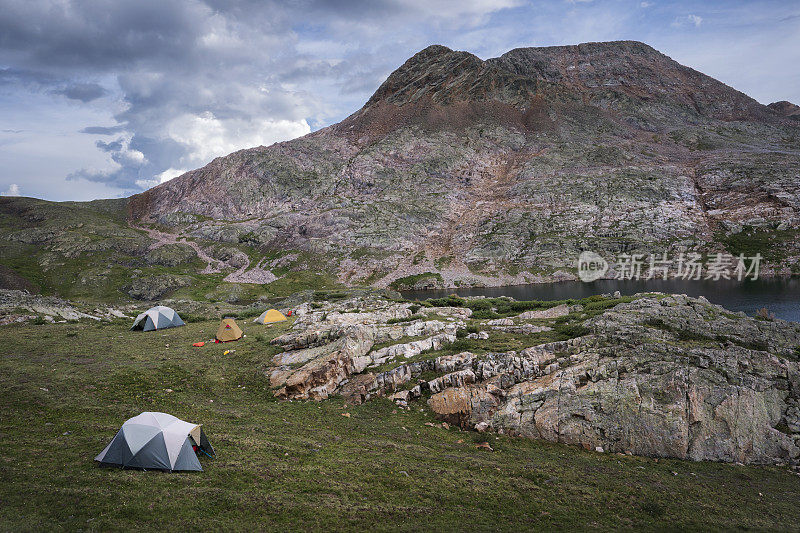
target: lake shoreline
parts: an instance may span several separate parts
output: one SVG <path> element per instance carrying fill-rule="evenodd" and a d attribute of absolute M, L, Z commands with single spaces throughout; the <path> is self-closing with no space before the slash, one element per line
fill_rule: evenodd
<path fill-rule="evenodd" d="M 599 294 L 612 294 L 618 291 L 623 295 L 630 295 L 642 292 L 659 292 L 675 294 L 684 294 L 695 297 L 703 296 L 710 301 L 734 311 L 742 311 L 750 315 L 765 307 L 778 318 L 790 321 L 800 322 L 800 278 L 770 277 L 756 280 L 739 281 L 727 280 L 677 280 L 673 279 L 631 280 L 602 279 L 591 282 L 565 281 L 494 287 L 471 287 L 440 289 L 425 289 L 410 291 L 399 291 L 402 296 L 409 299 L 424 299 L 444 297 L 453 294 L 464 297 L 480 296 L 497 297 L 507 296 L 519 300 L 554 300 L 577 299 Z"/>

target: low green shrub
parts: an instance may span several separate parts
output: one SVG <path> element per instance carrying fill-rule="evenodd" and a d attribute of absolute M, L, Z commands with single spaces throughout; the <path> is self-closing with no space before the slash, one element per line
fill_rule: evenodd
<path fill-rule="evenodd" d="M 403 317 L 390 319 L 385 323 L 390 324 L 403 323 L 425 318 L 425 315 L 418 314 L 416 315 L 412 315 L 408 317 Z"/>

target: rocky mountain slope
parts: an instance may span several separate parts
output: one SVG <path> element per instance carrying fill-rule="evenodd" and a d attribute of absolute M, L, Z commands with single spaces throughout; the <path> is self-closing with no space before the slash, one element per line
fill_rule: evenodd
<path fill-rule="evenodd" d="M 558 47 L 517 49 L 485 62 L 471 54 L 433 45 L 418 53 L 388 77 L 364 107 L 340 123 L 289 142 L 237 152 L 130 199 L 131 214 L 138 220 L 178 228 L 198 238 L 226 239 L 246 234 L 261 248 L 312 252 L 345 283 L 385 285 L 415 273 L 433 284 L 500 284 L 572 276 L 576 255 L 585 248 L 611 256 L 619 252 L 655 253 L 667 248 L 736 252 L 728 237 L 744 230 L 767 242 L 765 253 L 777 272 L 788 274 L 797 262 L 798 189 L 800 172 L 800 128 L 796 121 L 703 74 L 681 65 L 641 42 L 611 42 Z"/>
<path fill-rule="evenodd" d="M 394 288 L 489 285 L 575 279 L 577 254 L 591 249 L 612 260 L 620 253 L 700 252 L 761 253 L 766 261 L 765 274 L 789 275 L 799 270 L 800 127 L 788 102 L 765 106 L 726 85 L 679 63 L 640 42 L 614 42 L 513 50 L 488 61 L 438 45 L 425 48 L 392 73 L 362 108 L 341 122 L 295 140 L 236 152 L 125 201 L 60 204 L 5 198 L 0 203 L 0 279 L 2 285 L 83 297 L 102 284 L 102 295 L 124 294 L 150 300 L 171 293 L 204 298 L 245 299 L 301 286 L 369 285 Z"/>
<path fill-rule="evenodd" d="M 775 102 L 767 105 L 772 109 L 785 116 L 796 118 L 800 118 L 800 106 L 787 101 L 781 101 Z"/>

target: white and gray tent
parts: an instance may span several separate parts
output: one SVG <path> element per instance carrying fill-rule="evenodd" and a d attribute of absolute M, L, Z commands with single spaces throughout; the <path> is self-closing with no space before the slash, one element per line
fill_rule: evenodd
<path fill-rule="evenodd" d="M 102 465 L 114 465 L 123 467 L 171 471 L 203 471 L 197 456 L 199 450 L 210 456 L 215 454 L 200 425 L 183 421 L 169 414 L 156 412 L 144 412 L 127 420 L 109 444 L 95 459 Z"/>
<path fill-rule="evenodd" d="M 176 327 L 186 325 L 176 311 L 169 307 L 163 306 L 155 306 L 142 313 L 137 316 L 131 330 L 137 330 L 148 331 Z"/>

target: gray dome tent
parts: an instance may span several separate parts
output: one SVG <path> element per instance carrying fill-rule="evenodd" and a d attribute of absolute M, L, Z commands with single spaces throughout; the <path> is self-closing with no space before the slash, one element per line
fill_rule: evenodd
<path fill-rule="evenodd" d="M 131 468 L 154 469 L 168 471 L 203 471 L 197 456 L 196 449 L 210 455 L 215 454 L 200 425 L 186 422 L 166 413 L 144 412 L 138 416 L 128 419 L 109 444 L 95 459 L 102 465 L 113 465 Z"/>
<path fill-rule="evenodd" d="M 186 325 L 175 310 L 169 307 L 163 306 L 155 306 L 140 314 L 136 318 L 131 330 L 137 330 L 148 331 L 176 327 Z"/>

